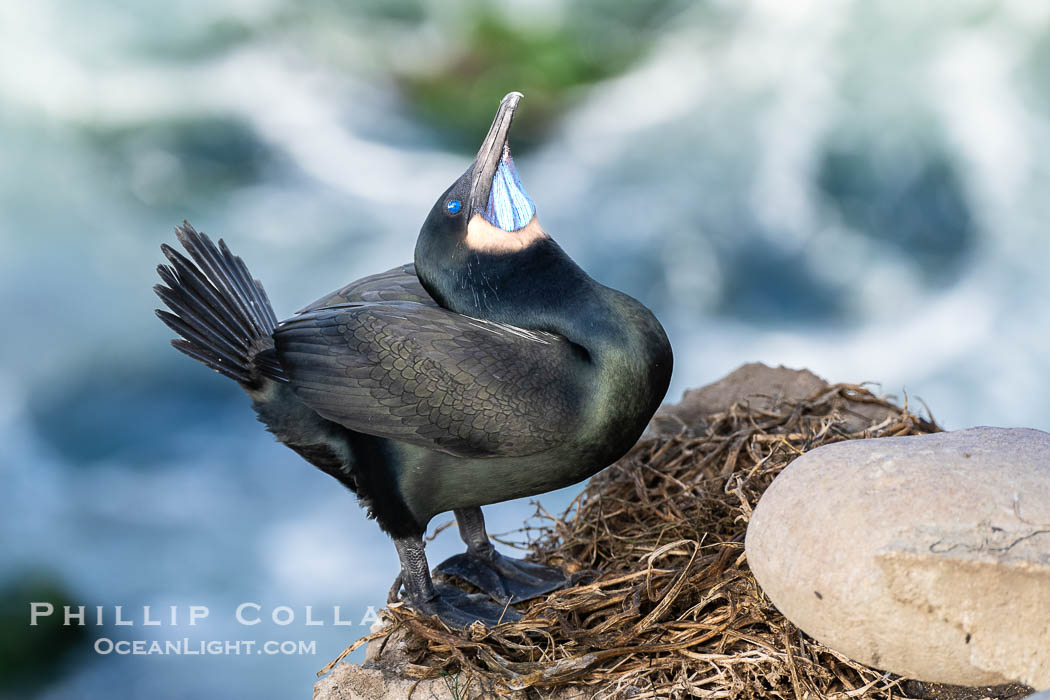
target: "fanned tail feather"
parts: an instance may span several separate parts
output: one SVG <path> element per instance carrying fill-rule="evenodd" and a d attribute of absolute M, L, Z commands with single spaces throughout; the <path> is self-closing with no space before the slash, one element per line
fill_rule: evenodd
<path fill-rule="evenodd" d="M 158 265 L 158 272 L 165 285 L 155 285 L 154 290 L 171 311 L 157 310 L 158 317 L 181 338 L 171 340 L 175 348 L 222 374 L 249 387 L 256 387 L 264 377 L 284 382 L 287 377 L 274 352 L 273 333 L 278 321 L 261 283 L 252 277 L 242 259 L 233 255 L 221 238 L 217 246 L 205 235 L 185 222 L 176 228 L 176 235 L 192 260 L 164 243 L 161 248 L 170 265 Z"/>

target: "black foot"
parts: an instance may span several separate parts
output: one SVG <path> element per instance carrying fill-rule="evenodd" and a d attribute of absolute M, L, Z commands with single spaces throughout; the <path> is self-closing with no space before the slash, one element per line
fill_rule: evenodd
<path fill-rule="evenodd" d="M 436 585 L 435 589 L 437 596 L 429 600 L 420 601 L 408 600 L 409 605 L 422 614 L 429 616 L 434 615 L 451 628 L 464 629 L 479 621 L 490 628 L 502 622 L 511 622 L 521 619 L 521 614 L 507 605 L 498 605 L 491 602 L 487 596 L 480 594 L 468 594 L 456 587 L 445 585 Z"/>
<path fill-rule="evenodd" d="M 468 552 L 451 557 L 436 567 L 434 573 L 458 577 L 472 584 L 502 604 L 524 601 L 566 586 L 569 582 L 561 570 L 504 556 L 493 550 L 490 557 Z"/>

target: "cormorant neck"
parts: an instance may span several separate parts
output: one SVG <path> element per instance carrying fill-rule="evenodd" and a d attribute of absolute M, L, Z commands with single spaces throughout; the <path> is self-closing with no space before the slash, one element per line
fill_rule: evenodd
<path fill-rule="evenodd" d="M 552 239 L 542 238 L 516 252 L 493 255 L 469 249 L 462 243 L 443 256 L 421 239 L 416 248 L 416 272 L 425 288 L 439 304 L 457 313 L 537 331 L 551 332 L 569 340 L 579 352 L 580 368 L 588 368 L 595 374 L 587 374 L 590 400 L 603 408 L 592 413 L 596 441 L 609 446 L 610 460 L 626 451 L 639 435 L 668 390 L 673 363 L 671 346 L 660 323 L 644 305 L 629 296 L 599 284 L 574 263 Z M 606 441 L 609 420 L 613 420 L 622 441 Z"/>
<path fill-rule="evenodd" d="M 610 291 L 593 280 L 549 237 L 541 237 L 517 251 L 493 253 L 460 244 L 447 255 L 434 255 L 421 240 L 416 249 L 416 270 L 422 284 L 440 305 L 461 314 L 528 329 L 558 334 L 590 350 L 593 343 L 604 332 L 616 331 L 615 324 L 607 324 L 607 314 L 602 313 L 602 292 Z"/>

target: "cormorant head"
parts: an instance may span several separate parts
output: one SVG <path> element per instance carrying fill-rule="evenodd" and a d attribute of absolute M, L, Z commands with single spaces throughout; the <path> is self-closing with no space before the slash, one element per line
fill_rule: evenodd
<path fill-rule="evenodd" d="M 470 167 L 437 200 L 422 227 L 415 248 L 415 270 L 422 285 L 440 305 L 457 313 L 538 330 L 557 328 L 550 318 L 559 306 L 564 306 L 580 286 L 592 281 L 544 231 L 537 221 L 534 204 L 524 190 L 510 155 L 508 136 L 512 120 L 522 95 L 513 91 L 502 99 L 488 133 Z"/>
<path fill-rule="evenodd" d="M 460 280 L 461 289 L 474 268 L 484 259 L 491 275 L 493 259 L 506 263 L 516 255 L 550 239 L 537 222 L 534 205 L 522 185 L 510 153 L 508 136 L 515 111 L 523 95 L 512 91 L 501 100 L 492 124 L 469 168 L 437 200 L 422 227 L 416 244 L 415 259 L 417 273 L 428 290 L 443 304 L 452 290 L 448 289 L 451 277 Z M 448 308 L 453 308 L 457 305 L 449 298 Z"/>
<path fill-rule="evenodd" d="M 493 253 L 508 252 L 519 250 L 540 237 L 545 236 L 535 219 L 535 206 L 525 191 L 515 168 L 508 142 L 509 132 L 516 108 L 523 96 L 518 92 L 511 92 L 502 99 L 490 128 L 474 160 L 464 174 L 454 182 L 436 202 L 422 228 L 420 238 L 435 243 L 462 245 L 469 249 Z"/>

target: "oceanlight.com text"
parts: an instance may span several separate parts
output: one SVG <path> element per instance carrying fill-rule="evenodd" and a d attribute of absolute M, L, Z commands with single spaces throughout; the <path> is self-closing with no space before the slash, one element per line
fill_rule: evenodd
<path fill-rule="evenodd" d="M 104 637 L 94 641 L 94 651 L 101 655 L 176 655 L 180 656 L 225 655 L 316 655 L 316 641 L 294 640 L 270 640 L 262 642 L 255 640 L 192 640 L 185 638 L 178 640 L 114 640 Z"/>

